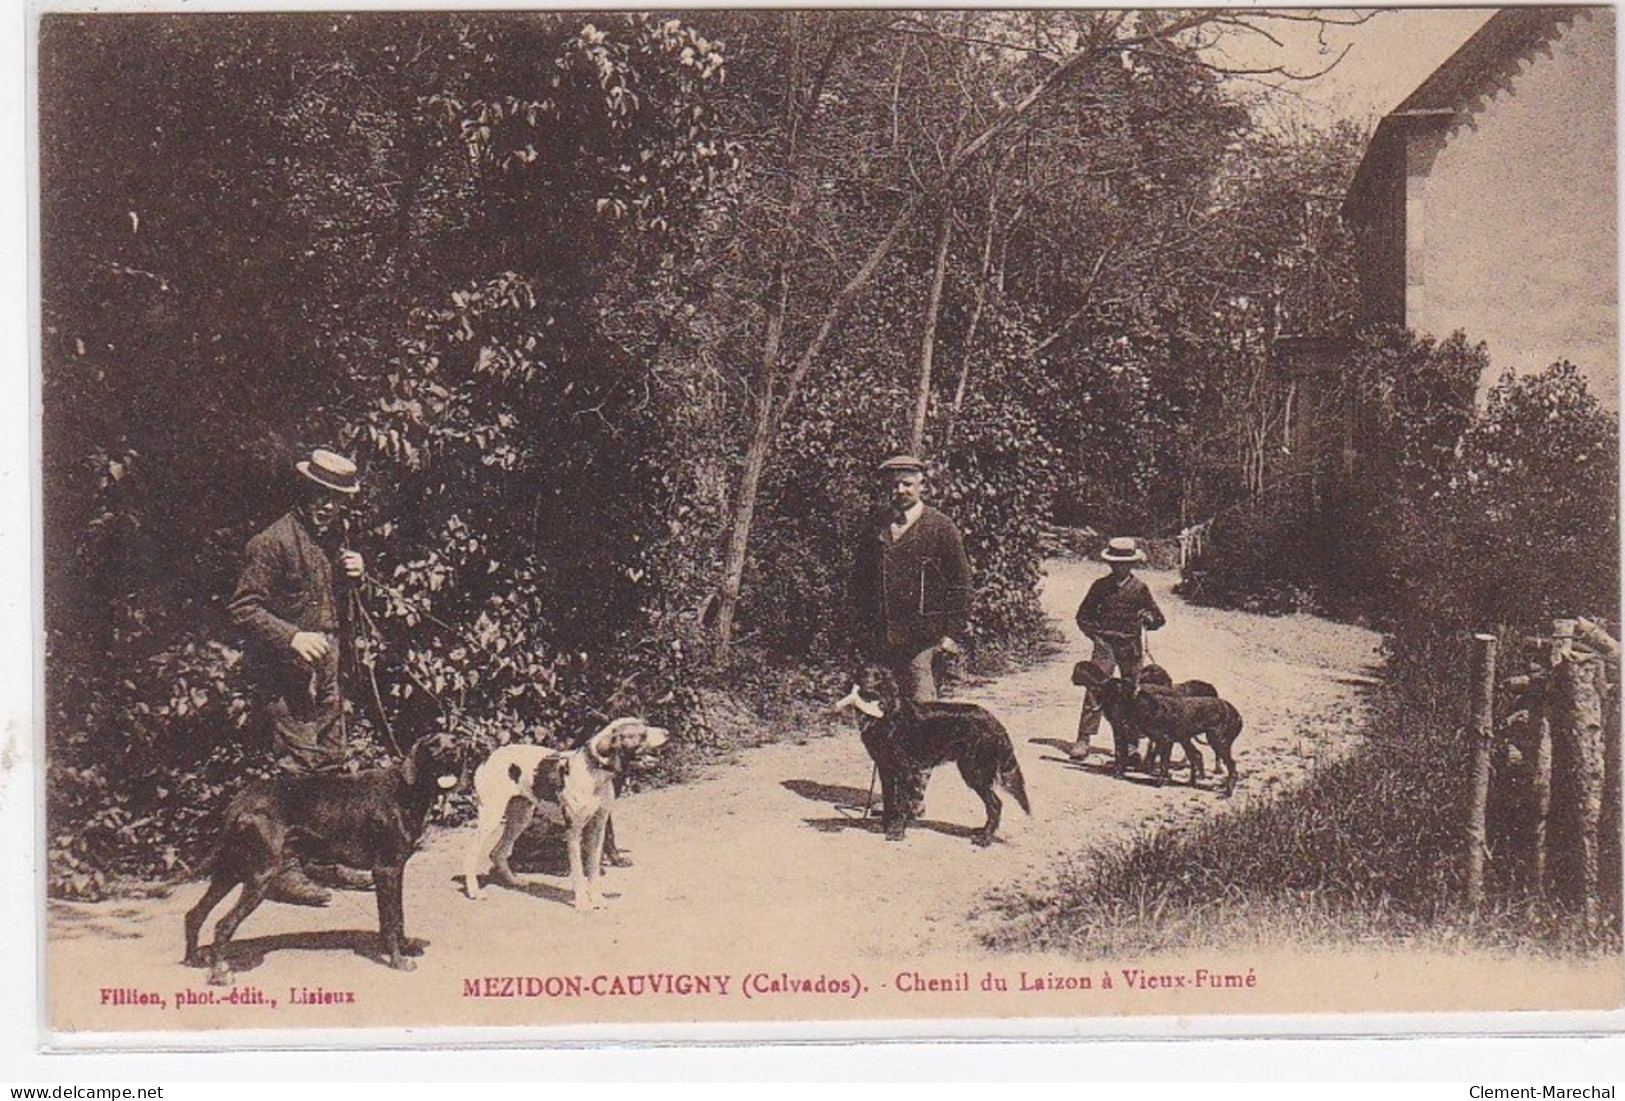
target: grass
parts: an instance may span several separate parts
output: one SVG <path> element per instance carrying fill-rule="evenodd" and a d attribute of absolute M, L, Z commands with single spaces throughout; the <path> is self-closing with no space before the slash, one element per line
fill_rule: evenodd
<path fill-rule="evenodd" d="M 1445 725 L 1439 704 L 1421 705 L 1388 688 L 1364 740 L 1348 757 L 1319 769 L 1307 784 L 1274 800 L 1254 802 L 1199 824 L 1150 830 L 1116 848 L 1092 851 L 1061 871 L 1056 887 L 1042 895 L 1020 892 L 994 899 L 1004 926 L 986 938 L 989 947 L 1012 950 L 1059 950 L 1094 959 L 1222 946 L 1245 948 L 1284 944 L 1314 948 L 1400 944 L 1580 955 L 1620 951 L 1618 891 L 1601 929 L 1586 929 L 1571 907 L 1507 890 L 1474 918 L 1462 912 L 1462 848 L 1467 756 L 1463 732 Z"/>

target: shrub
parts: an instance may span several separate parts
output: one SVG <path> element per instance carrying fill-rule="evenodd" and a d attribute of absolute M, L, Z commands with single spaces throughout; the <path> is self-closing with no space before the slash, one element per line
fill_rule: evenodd
<path fill-rule="evenodd" d="M 1519 641 L 1558 615 L 1588 612 L 1613 627 L 1619 596 L 1617 416 L 1600 408 L 1576 369 L 1564 361 L 1535 376 L 1502 376 L 1477 418 L 1465 419 L 1456 398 L 1481 355 L 1458 337 L 1439 346 L 1419 343 L 1367 347 L 1366 367 L 1391 397 L 1374 430 L 1389 448 L 1367 481 L 1348 487 L 1329 509 L 1341 522 L 1341 555 L 1303 554 L 1313 524 L 1300 515 L 1254 511 L 1214 524 L 1213 551 L 1183 583 L 1193 596 L 1233 605 L 1264 601 L 1281 585 L 1307 582 L 1345 610 L 1366 614 L 1388 631 L 1389 665 L 1363 745 L 1297 791 L 1185 832 L 1163 831 L 1101 861 L 1063 885 L 1060 901 L 1017 939 L 1077 944 L 1079 931 L 1111 929 L 1112 939 L 1090 938 L 1091 947 L 1106 954 L 1175 946 L 1167 930 L 1210 941 L 1257 939 L 1259 928 L 1299 926 L 1294 941 L 1465 934 L 1483 943 L 1594 952 L 1619 950 L 1618 875 L 1607 885 L 1610 924 L 1596 932 L 1576 921 L 1572 900 L 1503 896 L 1479 923 L 1454 921 L 1463 888 L 1461 848 L 1468 792 L 1466 633 L 1501 626 L 1503 670 L 1524 673 L 1529 654 Z M 1504 849 L 1493 868 L 1505 882 L 1520 858 L 1504 806 L 1492 827 Z M 1497 775 L 1497 794 L 1516 797 L 1506 775 Z M 1159 917 L 1151 930 L 1135 920 L 1148 911 Z"/>
<path fill-rule="evenodd" d="M 1441 342 L 1386 327 L 1362 332 L 1341 372 L 1353 419 L 1345 426 L 1359 452 L 1352 475 L 1333 468 L 1314 470 L 1315 493 L 1295 471 L 1257 498 L 1217 518 L 1205 553 L 1192 567 L 1196 598 L 1230 606 L 1268 608 L 1320 607 L 1344 617 L 1387 624 L 1414 587 L 1420 562 L 1443 558 L 1421 528 L 1448 515 L 1451 501 L 1461 499 L 1456 484 L 1464 435 L 1474 423 L 1473 397 L 1487 358 L 1483 345 L 1471 346 L 1460 332 Z"/>
<path fill-rule="evenodd" d="M 1194 603 L 1275 615 L 1314 610 L 1315 561 L 1304 548 L 1304 521 L 1300 512 L 1291 508 L 1279 510 L 1250 510 L 1232 512 L 1215 519 L 1209 534 L 1209 550 L 1187 566 L 1186 573 L 1174 591 Z"/>

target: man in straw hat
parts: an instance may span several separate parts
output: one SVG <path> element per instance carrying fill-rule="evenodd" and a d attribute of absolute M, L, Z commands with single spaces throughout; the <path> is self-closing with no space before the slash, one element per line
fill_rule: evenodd
<path fill-rule="evenodd" d="M 244 631 L 264 695 L 264 712 L 278 766 L 290 772 L 334 771 L 348 764 L 348 752 L 340 678 L 341 648 L 348 646 L 345 605 L 336 592 L 335 573 L 357 581 L 365 571 L 361 554 L 342 546 L 345 512 L 360 489 L 356 463 L 330 450 L 318 449 L 295 464 L 304 493 L 294 508 L 250 540 L 229 611 L 234 622 Z M 324 905 L 331 897 L 290 860 L 271 888 L 271 898 L 306 905 Z"/>
<path fill-rule="evenodd" d="M 1095 645 L 1090 659 L 1105 679 L 1115 671 L 1126 680 L 1136 680 L 1143 665 L 1145 654 L 1141 630 L 1157 630 L 1167 622 L 1145 582 L 1133 574 L 1133 565 L 1144 562 L 1147 556 L 1132 537 L 1111 538 L 1099 557 L 1111 566 L 1111 573 L 1093 582 L 1076 613 L 1077 626 Z M 1075 744 L 1067 750 L 1072 759 L 1086 758 L 1092 739 L 1099 729 L 1103 710 L 1093 689 L 1086 688 Z"/>
<path fill-rule="evenodd" d="M 956 653 L 965 634 L 970 592 L 970 569 L 959 530 L 945 514 L 923 502 L 927 466 L 913 455 L 897 455 L 880 464 L 879 473 L 889 498 L 887 510 L 863 534 L 856 556 L 854 586 L 862 636 L 870 658 L 894 671 L 901 692 L 918 701 L 936 699 L 938 691 L 933 659 L 938 652 Z"/>

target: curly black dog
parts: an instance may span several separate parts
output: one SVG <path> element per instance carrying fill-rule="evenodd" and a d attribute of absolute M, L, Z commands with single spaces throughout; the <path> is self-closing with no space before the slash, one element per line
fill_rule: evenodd
<path fill-rule="evenodd" d="M 1031 814 L 1023 776 L 1008 732 L 990 712 L 976 704 L 953 702 L 917 702 L 900 696 L 893 674 L 881 666 L 864 666 L 853 690 L 837 707 L 854 706 L 865 716 L 860 736 L 880 775 L 884 810 L 882 818 L 888 840 L 903 840 L 908 821 L 919 816 L 927 772 L 942 763 L 955 762 L 964 781 L 982 800 L 988 813 L 985 825 L 973 835 L 973 843 L 982 848 L 991 844 L 1001 820 L 1002 803 L 994 789 L 995 784 L 1005 787 L 1027 814 Z"/>
<path fill-rule="evenodd" d="M 1166 669 L 1156 663 L 1149 663 L 1142 667 L 1137 679 L 1140 686 L 1155 689 L 1167 689 L 1170 694 L 1192 697 L 1219 697 L 1219 692 L 1211 683 L 1202 680 L 1192 679 L 1175 683 Z"/>
<path fill-rule="evenodd" d="M 1202 756 L 1195 744 L 1204 738 L 1215 754 L 1216 764 L 1225 767 L 1224 796 L 1232 794 L 1238 775 L 1231 751 L 1244 725 L 1235 706 L 1215 695 L 1178 695 L 1173 689 L 1132 683 L 1118 678 L 1110 678 L 1098 688 L 1103 709 L 1115 732 L 1122 729 L 1126 739 L 1148 738 L 1147 765 L 1164 781 L 1168 775 L 1172 744 L 1180 745 L 1191 767 L 1190 781 L 1193 786 L 1204 774 Z"/>
<path fill-rule="evenodd" d="M 393 969 L 409 971 L 416 967 L 407 956 L 422 954 L 422 947 L 405 936 L 402 893 L 404 866 L 416 848 L 430 810 L 441 795 L 457 785 L 462 762 L 460 745 L 444 732 L 419 739 L 400 763 L 356 774 L 283 775 L 256 782 L 239 793 L 227 806 L 207 891 L 185 917 L 186 964 L 211 967 L 210 983 L 227 986 L 234 980 L 224 952 L 240 924 L 261 904 L 271 883 L 281 869 L 285 850 L 373 872 L 384 961 Z M 211 910 L 239 883 L 244 887 L 236 905 L 216 924 L 214 944 L 206 950 L 199 949 L 199 934 Z"/>
<path fill-rule="evenodd" d="M 1079 662 L 1074 674 L 1074 681 L 1094 691 L 1112 728 L 1114 745 L 1114 770 L 1119 776 L 1131 767 L 1138 768 L 1142 765 L 1138 752 L 1139 742 L 1148 734 L 1135 726 L 1136 711 L 1123 705 L 1125 697 L 1120 689 L 1114 689 L 1110 703 L 1105 698 L 1104 686 L 1112 679 L 1126 685 L 1120 678 L 1110 678 L 1091 663 Z M 1149 662 L 1141 669 L 1135 682 L 1136 690 L 1176 696 L 1217 698 L 1219 693 L 1211 683 L 1200 680 L 1188 680 L 1175 683 L 1165 667 Z M 1165 770 L 1171 756 L 1171 743 L 1159 745 L 1154 743 L 1144 763 L 1147 768 L 1155 770 L 1159 756 Z"/>

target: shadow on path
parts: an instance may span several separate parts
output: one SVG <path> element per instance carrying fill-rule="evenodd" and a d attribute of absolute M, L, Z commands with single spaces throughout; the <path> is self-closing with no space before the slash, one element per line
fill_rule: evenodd
<path fill-rule="evenodd" d="M 287 951 L 347 951 L 380 962 L 383 954 L 379 935 L 376 930 L 345 929 L 280 934 L 234 940 L 226 947 L 223 954 L 233 972 L 241 973 L 259 968 L 271 953 Z M 420 950 L 428 947 L 430 941 L 410 936 L 407 942 Z"/>
<path fill-rule="evenodd" d="M 836 833 L 845 830 L 860 830 L 875 834 L 884 833 L 883 821 L 877 815 L 866 819 L 858 817 L 813 818 L 804 819 L 805 823 L 819 832 Z M 927 819 L 911 821 L 908 826 L 909 830 L 923 830 L 947 836 L 970 840 L 981 831 L 978 827 Z M 995 836 L 994 841 L 997 845 L 1006 843 L 1002 837 Z"/>
<path fill-rule="evenodd" d="M 870 792 L 865 789 L 843 785 L 828 784 L 817 781 L 798 779 L 781 781 L 781 786 L 801 797 L 812 801 L 833 804 L 839 806 L 863 808 L 870 802 Z M 879 798 L 877 788 L 874 798 Z"/>

